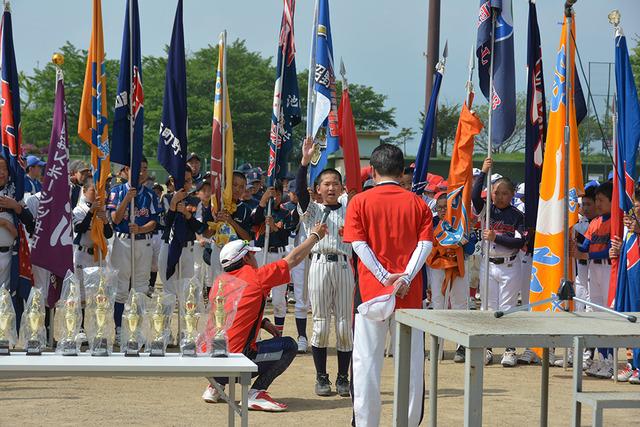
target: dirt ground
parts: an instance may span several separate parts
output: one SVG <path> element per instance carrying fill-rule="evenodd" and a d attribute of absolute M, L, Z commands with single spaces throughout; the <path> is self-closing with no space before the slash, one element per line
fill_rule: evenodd
<path fill-rule="evenodd" d="M 55 378 L 13 378 L 0 380 L 0 426 L 36 426 L 41 425 L 70 426 L 74 425 L 187 426 L 226 425 L 227 419 L 227 407 L 224 403 L 206 404 L 199 398 L 207 383 L 205 379 L 191 378 L 132 378 L 120 377 L 100 378 L 78 377 Z M 296 358 L 289 369 L 275 381 L 269 391 L 274 398 L 290 405 L 288 412 L 277 414 L 250 412 L 250 425 L 282 427 L 302 424 L 306 427 L 348 426 L 351 419 L 351 402 L 349 398 L 315 396 L 314 389 L 315 374 L 311 353 Z M 483 421 L 486 426 L 516 426 L 537 425 L 539 420 L 540 366 L 522 366 L 506 369 L 497 364 L 485 367 Z M 445 359 L 439 367 L 438 426 L 462 426 L 463 422 L 464 365 L 451 362 L 454 346 L 448 342 Z M 550 368 L 550 403 L 549 426 L 568 426 L 571 422 L 571 371 L 560 368 Z M 384 365 L 382 384 L 382 426 L 392 426 L 393 386 L 393 358 L 386 358 Z M 605 426 L 634 425 L 640 417 L 640 410 L 605 410 Z M 617 385 L 610 381 L 585 378 L 584 390 L 640 391 L 640 387 L 622 383 Z M 330 350 L 328 370 L 334 382 L 337 369 L 335 351 Z M 294 316 L 288 315 L 284 334 L 295 336 Z M 583 425 L 590 425 L 591 408 L 583 408 Z M 425 379 L 428 386 L 429 360 L 425 365 Z M 428 391 L 425 403 L 425 426 L 428 413 Z"/>

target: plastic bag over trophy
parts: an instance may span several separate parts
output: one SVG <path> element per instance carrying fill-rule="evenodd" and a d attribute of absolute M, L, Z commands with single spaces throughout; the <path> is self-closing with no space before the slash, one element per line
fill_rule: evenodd
<path fill-rule="evenodd" d="M 200 348 L 202 353 L 206 347 L 204 344 L 204 336 L 202 332 L 204 329 L 204 320 L 201 321 L 205 312 L 202 291 L 202 286 L 198 276 L 193 277 L 195 278 L 181 281 L 181 285 L 179 293 L 180 331 L 181 329 L 180 344 L 180 350 L 182 356 L 196 357 Z"/>
<path fill-rule="evenodd" d="M 176 302 L 176 296 L 172 294 L 161 292 L 155 292 L 152 297 L 152 301 L 147 308 L 147 316 L 149 328 L 149 333 L 146 346 L 149 350 L 150 356 L 164 356 L 170 335 L 170 321 Z"/>
<path fill-rule="evenodd" d="M 42 291 L 36 287 L 32 287 L 22 316 L 20 328 L 20 340 L 19 345 L 25 349 L 27 355 L 40 355 L 46 346 L 45 313 L 45 304 L 44 295 Z"/>
<path fill-rule="evenodd" d="M 137 292 L 131 288 L 128 299 L 123 312 L 121 334 L 121 349 L 124 353 L 126 357 L 135 357 L 139 356 L 141 349 L 146 342 L 147 332 L 144 323 L 144 317 L 146 312 L 146 308 L 149 304 L 149 299 L 143 292 Z"/>
<path fill-rule="evenodd" d="M 17 340 L 16 321 L 16 317 L 10 292 L 8 288 L 8 284 L 0 286 L 0 356 L 10 354 L 10 348 L 16 345 Z"/>
<path fill-rule="evenodd" d="M 79 354 L 81 344 L 78 335 L 82 322 L 81 295 L 80 282 L 76 275 L 68 271 L 63 282 L 60 300 L 56 303 L 56 309 L 54 325 L 55 336 L 57 341 L 56 353 L 68 356 L 74 356 Z"/>
<path fill-rule="evenodd" d="M 211 357 L 228 357 L 229 349 L 228 337 L 227 332 L 232 325 L 236 314 L 238 305 L 247 284 L 246 282 L 226 273 L 222 273 L 215 278 L 214 282 L 209 294 L 209 309 L 210 309 L 206 332 L 206 353 L 211 355 Z"/>
<path fill-rule="evenodd" d="M 117 272 L 108 268 L 93 267 L 83 268 L 84 285 L 86 298 L 85 305 L 85 328 L 90 350 L 92 356 L 107 356 L 111 354 L 113 348 L 115 333 L 114 315 L 113 314 L 117 284 L 116 279 Z"/>

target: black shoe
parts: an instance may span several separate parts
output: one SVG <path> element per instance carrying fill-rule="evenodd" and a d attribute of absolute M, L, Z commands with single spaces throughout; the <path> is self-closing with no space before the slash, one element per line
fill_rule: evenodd
<path fill-rule="evenodd" d="M 336 381 L 336 390 L 338 394 L 342 397 L 350 397 L 350 385 L 348 377 L 348 375 L 344 374 L 338 374 Z"/>
<path fill-rule="evenodd" d="M 315 393 L 319 396 L 331 396 L 332 392 L 331 387 L 331 383 L 329 379 L 329 374 L 317 374 L 317 377 L 315 387 Z"/>
<path fill-rule="evenodd" d="M 453 360 L 456 363 L 464 363 L 465 361 L 465 347 L 460 345 L 457 349 L 455 354 Z"/>

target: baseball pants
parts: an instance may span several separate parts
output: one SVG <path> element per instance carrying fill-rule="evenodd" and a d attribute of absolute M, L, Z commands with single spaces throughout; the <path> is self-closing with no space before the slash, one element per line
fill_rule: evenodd
<path fill-rule="evenodd" d="M 468 310 L 469 283 L 466 275 L 463 277 L 456 277 L 449 289 L 449 301 L 445 301 L 445 295 L 442 295 L 441 286 L 445 277 L 445 270 L 439 269 L 429 268 L 429 282 L 431 285 L 431 303 L 433 309 L 448 309 L 461 310 Z"/>
<path fill-rule="evenodd" d="M 159 257 L 159 253 L 163 242 L 162 237 L 160 232 L 156 232 L 153 236 L 151 240 L 151 246 L 153 250 L 152 255 L 151 268 L 151 272 L 158 272 L 159 268 L 159 262 L 158 264 Z"/>
<path fill-rule="evenodd" d="M 132 287 L 135 291 L 145 293 L 148 289 L 152 257 L 151 239 L 144 239 L 136 240 L 134 244 L 135 270 L 132 275 L 131 268 L 131 242 L 130 238 L 123 238 L 115 236 L 112 249 L 110 256 L 110 263 L 114 269 L 118 271 L 117 280 L 116 303 L 126 303 L 129 295 L 129 285 L 131 280 Z"/>
<path fill-rule="evenodd" d="M 489 263 L 488 308 L 490 310 L 508 310 L 516 306 L 518 295 L 521 290 L 520 278 L 521 272 L 521 262 L 517 259 L 500 264 Z M 485 269 L 484 262 L 481 262 L 480 274 L 481 284 L 484 279 L 485 275 Z"/>
<path fill-rule="evenodd" d="M 167 279 L 166 274 L 166 270 L 169 248 L 169 244 L 164 242 L 163 241 L 159 255 L 159 274 L 164 287 L 163 286 L 164 292 L 172 294 L 178 297 L 181 284 L 181 280 L 194 278 L 194 242 L 189 242 L 186 247 L 183 247 L 179 262 L 173 275 Z"/>
<path fill-rule="evenodd" d="M 596 264 L 593 260 L 589 260 L 588 271 L 589 278 L 588 283 L 589 300 L 595 304 L 596 304 L 608 307 L 608 296 L 610 279 L 611 265 L 605 262 L 609 261 L 606 259 L 604 264 Z M 594 311 L 591 307 L 587 307 L 585 311 Z"/>
<path fill-rule="evenodd" d="M 575 291 L 576 297 L 589 301 L 590 300 L 589 291 L 589 284 L 588 280 L 589 274 L 589 269 L 588 264 L 581 264 L 578 262 L 575 263 L 577 273 L 575 279 Z M 574 311 L 579 312 L 585 312 L 585 305 L 582 303 L 574 301 Z"/>
<path fill-rule="evenodd" d="M 309 272 L 309 294 L 312 310 L 313 330 L 311 340 L 312 346 L 319 348 L 328 348 L 331 318 L 331 313 L 335 315 L 336 343 L 336 350 L 343 352 L 353 351 L 353 335 L 352 322 L 354 282 L 353 271 L 348 261 L 342 260 L 335 262 L 325 260 L 323 256 L 319 259 L 314 259 L 317 255 L 313 254 L 314 258 L 311 262 Z M 382 347 L 384 351 L 384 336 Z"/>
<path fill-rule="evenodd" d="M 286 315 L 286 296 L 287 284 L 283 284 L 272 288 L 271 293 L 272 302 L 274 313 L 274 317 L 279 318 L 284 318 Z M 259 265 L 262 266 L 278 261 L 284 257 L 286 252 L 282 249 L 277 252 L 266 252 L 266 263 L 263 262 L 263 253 L 257 254 Z"/>
<path fill-rule="evenodd" d="M 356 427 L 370 427 L 380 425 L 381 401 L 380 389 L 381 377 L 384 355 L 385 339 L 389 325 L 389 321 L 376 321 L 367 319 L 356 313 L 355 318 L 353 354 L 352 364 L 353 370 L 352 380 L 353 392 L 353 403 L 355 422 Z M 411 374 L 409 388 L 409 426 L 418 426 L 422 415 L 424 386 L 424 332 L 412 328 L 411 345 Z"/>
<path fill-rule="evenodd" d="M 520 277 L 521 288 L 520 292 L 522 305 L 526 305 L 529 304 L 530 287 L 532 268 L 532 258 L 531 254 L 519 252 L 518 257 L 515 259 L 521 261 L 521 279 Z"/>
<path fill-rule="evenodd" d="M 309 299 L 306 280 L 305 279 L 305 273 L 308 262 L 306 259 L 305 261 L 291 269 L 290 273 L 293 284 L 295 301 L 295 318 L 300 319 L 306 319 L 307 317 L 309 306 Z"/>

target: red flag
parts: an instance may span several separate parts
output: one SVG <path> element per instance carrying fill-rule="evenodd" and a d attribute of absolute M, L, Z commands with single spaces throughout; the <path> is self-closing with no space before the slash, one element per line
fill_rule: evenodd
<path fill-rule="evenodd" d="M 362 183 L 360 177 L 360 157 L 355 125 L 349 95 L 348 89 L 346 86 L 343 90 L 341 103 L 338 110 L 338 121 L 341 127 L 339 140 L 344 156 L 344 164 L 346 179 L 346 186 L 348 191 L 355 190 L 358 192 L 362 192 Z"/>

